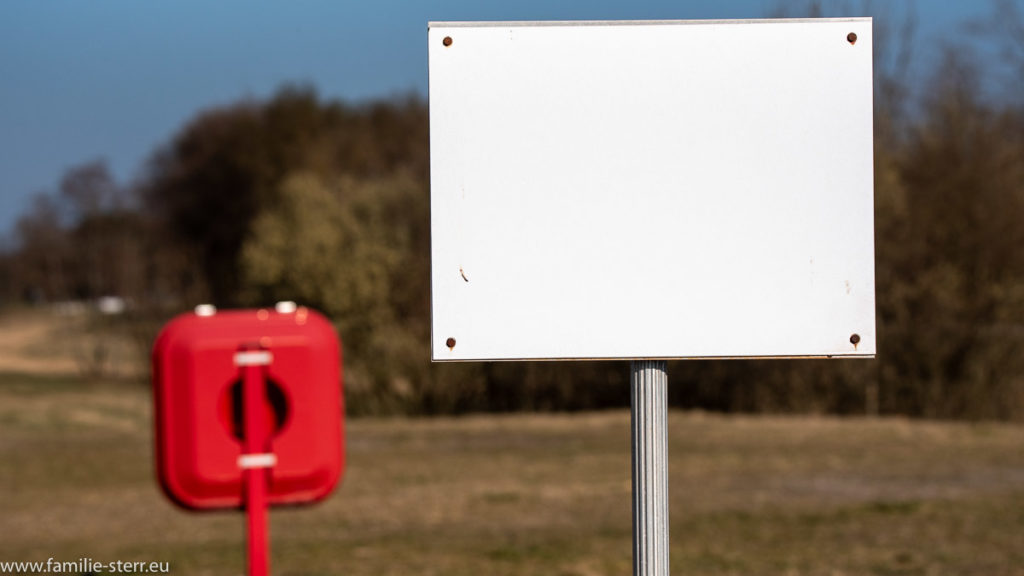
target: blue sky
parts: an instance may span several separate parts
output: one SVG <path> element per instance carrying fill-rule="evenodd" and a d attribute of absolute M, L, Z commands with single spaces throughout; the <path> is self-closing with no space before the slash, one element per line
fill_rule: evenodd
<path fill-rule="evenodd" d="M 427 82 L 426 23 L 431 20 L 548 20 L 756 18 L 777 14 L 781 8 L 799 16 L 809 3 L 773 0 L 706 0 L 560 1 L 387 0 L 352 2 L 315 0 L 285 1 L 114 1 L 74 2 L 12 0 L 0 3 L 0 235 L 8 232 L 34 192 L 55 189 L 65 168 L 104 158 L 121 184 L 140 176 L 147 158 L 199 110 L 243 99 L 267 97 L 286 82 L 313 85 L 323 97 L 358 101 L 414 91 L 425 95 Z M 991 2 L 929 1 L 823 2 L 829 15 L 858 16 L 899 17 L 912 9 L 918 20 L 918 41 L 927 41 L 960 29 L 965 21 L 982 18 L 991 12 Z"/>

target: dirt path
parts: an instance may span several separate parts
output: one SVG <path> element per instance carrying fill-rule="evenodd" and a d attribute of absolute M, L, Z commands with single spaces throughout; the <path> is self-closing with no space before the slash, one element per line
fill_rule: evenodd
<path fill-rule="evenodd" d="M 70 350 L 69 342 L 60 338 L 62 332 L 66 333 L 69 329 L 77 331 L 82 323 L 80 318 L 61 316 L 54 313 L 16 313 L 0 316 L 0 372 L 17 372 L 35 374 L 73 374 L 78 372 L 78 366 Z"/>

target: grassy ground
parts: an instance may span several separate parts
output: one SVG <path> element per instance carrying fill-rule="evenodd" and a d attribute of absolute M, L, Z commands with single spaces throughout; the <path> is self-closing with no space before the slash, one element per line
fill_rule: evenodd
<path fill-rule="evenodd" d="M 112 330 L 115 320 L 98 314 L 87 308 L 75 309 L 67 306 L 62 311 L 36 309 L 0 310 L 0 371 L 27 374 L 69 375 L 90 378 L 144 379 L 147 367 L 148 343 L 136 342 L 123 330 Z"/>
<path fill-rule="evenodd" d="M 1024 427 L 856 419 L 724 417 L 674 412 L 670 417 L 672 573 L 690 575 L 765 574 L 800 575 L 1024 574 Z M 313 507 L 277 510 L 271 514 L 272 572 L 277 575 L 502 574 L 588 575 L 630 573 L 629 415 L 625 411 L 601 414 L 486 416 L 455 419 L 350 421 L 347 433 L 348 467 L 342 486 L 325 502 Z M 149 388 L 136 384 L 77 383 L 68 376 L 0 374 L 0 561 L 93 559 L 170 562 L 172 574 L 218 575 L 243 574 L 243 515 L 234 512 L 195 514 L 177 510 L 160 494 L 153 473 Z"/>

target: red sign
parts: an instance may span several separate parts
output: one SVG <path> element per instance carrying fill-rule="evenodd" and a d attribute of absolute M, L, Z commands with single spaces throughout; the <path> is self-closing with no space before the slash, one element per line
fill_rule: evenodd
<path fill-rule="evenodd" d="M 344 468 L 340 343 L 330 323 L 322 315 L 302 307 L 279 305 L 276 309 L 213 311 L 212 307 L 198 308 L 196 313 L 182 314 L 166 325 L 156 340 L 153 353 L 153 374 L 156 423 L 156 458 L 159 480 L 166 494 L 176 503 L 191 509 L 240 508 L 253 498 L 244 491 L 251 470 L 266 470 L 258 476 L 269 505 L 311 502 L 327 496 L 339 480 Z"/>

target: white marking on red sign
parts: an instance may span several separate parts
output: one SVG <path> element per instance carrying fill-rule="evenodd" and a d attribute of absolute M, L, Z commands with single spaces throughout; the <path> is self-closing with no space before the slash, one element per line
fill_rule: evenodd
<path fill-rule="evenodd" d="M 276 466 L 277 462 L 277 456 L 272 453 L 259 453 L 255 454 L 244 454 L 238 457 L 238 467 L 242 469 L 267 468 Z"/>
<path fill-rule="evenodd" d="M 270 365 L 272 362 L 272 354 L 268 351 L 248 351 L 244 352 L 239 352 L 234 355 L 234 362 L 236 366 L 257 366 Z"/>

